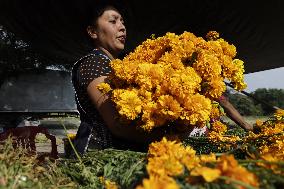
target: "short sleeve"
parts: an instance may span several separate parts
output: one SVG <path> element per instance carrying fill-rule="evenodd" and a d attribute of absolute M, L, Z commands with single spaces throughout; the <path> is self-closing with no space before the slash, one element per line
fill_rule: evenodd
<path fill-rule="evenodd" d="M 110 60 L 102 56 L 96 55 L 92 55 L 83 59 L 78 68 L 78 81 L 79 86 L 84 87 L 82 88 L 87 88 L 90 83 L 95 79 L 101 76 L 106 76 L 110 74 L 111 70 L 109 64 Z"/>

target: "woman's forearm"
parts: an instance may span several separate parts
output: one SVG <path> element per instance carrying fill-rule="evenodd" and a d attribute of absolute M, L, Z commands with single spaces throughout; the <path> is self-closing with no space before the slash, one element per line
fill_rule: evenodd
<path fill-rule="evenodd" d="M 247 130 L 251 130 L 254 128 L 249 124 L 248 124 L 240 114 L 230 102 L 225 98 L 221 98 L 217 100 L 216 100 L 224 109 L 224 110 L 228 117 L 234 121 L 235 123 L 239 125 L 243 128 Z"/>

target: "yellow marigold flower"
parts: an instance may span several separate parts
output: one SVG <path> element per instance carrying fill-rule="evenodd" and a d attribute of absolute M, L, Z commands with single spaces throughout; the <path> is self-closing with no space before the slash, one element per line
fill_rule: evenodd
<path fill-rule="evenodd" d="M 220 57 L 221 61 L 222 71 L 222 77 L 226 78 L 230 80 L 231 80 L 234 73 L 237 72 L 238 69 L 236 65 L 234 63 L 233 65 L 233 60 L 230 56 L 226 55 Z"/>
<path fill-rule="evenodd" d="M 194 168 L 195 167 L 200 166 L 200 161 L 199 157 L 196 156 L 196 151 L 191 148 L 192 147 L 187 146 L 182 156 L 181 162 L 185 165 L 188 170 L 190 170 Z"/>
<path fill-rule="evenodd" d="M 233 155 L 224 155 L 220 157 L 220 161 L 217 164 L 217 168 L 221 171 L 221 175 L 229 177 L 233 179 L 238 180 L 253 186 L 256 187 L 260 186 L 259 185 L 256 175 L 250 172 L 245 168 L 239 165 Z M 229 182 L 231 181 L 226 181 Z"/>
<path fill-rule="evenodd" d="M 169 46 L 169 36 L 174 34 L 169 33 L 162 37 L 158 37 L 157 39 L 148 39 L 145 41 L 134 50 L 134 51 L 124 58 L 124 60 L 130 61 L 134 60 L 141 61 L 145 61 L 151 63 L 155 63 L 165 52 Z"/>
<path fill-rule="evenodd" d="M 185 32 L 180 35 L 180 38 L 181 40 L 192 41 L 195 45 L 199 39 L 198 40 L 198 36 L 197 38 L 193 33 L 185 31 Z"/>
<path fill-rule="evenodd" d="M 212 162 L 216 162 L 216 155 L 214 153 L 210 153 L 209 155 L 202 154 L 200 157 L 201 162 L 203 163 Z"/>
<path fill-rule="evenodd" d="M 245 82 L 244 81 L 244 63 L 243 61 L 238 59 L 234 59 L 233 62 L 234 65 L 236 65 L 237 69 L 235 73 L 233 73 L 231 80 L 234 83 L 236 91 L 237 90 L 242 90 L 246 88 L 247 86 Z"/>
<path fill-rule="evenodd" d="M 178 118 L 180 116 L 182 109 L 180 105 L 177 100 L 175 100 L 172 96 L 168 95 L 161 95 L 157 100 L 157 112 L 165 117 L 165 119 L 170 120 L 174 120 Z"/>
<path fill-rule="evenodd" d="M 163 137 L 161 141 L 157 142 L 154 142 L 149 145 L 148 153 L 149 157 L 156 157 L 163 156 L 165 154 L 174 152 L 177 156 L 178 155 L 178 151 L 180 151 L 185 148 L 184 147 L 181 143 L 177 143 L 176 141 L 170 141 Z"/>
<path fill-rule="evenodd" d="M 218 41 L 208 41 L 207 43 L 208 49 L 210 52 L 215 54 L 215 56 L 217 56 L 220 62 L 222 55 L 223 57 L 223 52 L 222 47 Z"/>
<path fill-rule="evenodd" d="M 177 71 L 170 75 L 170 78 L 167 84 L 168 90 L 170 94 L 177 97 L 179 101 L 183 101 L 184 98 L 189 95 L 196 93 L 200 88 L 200 84 L 201 80 L 200 76 L 196 73 L 194 69 L 190 67 L 187 67 L 187 68 L 181 71 Z"/>
<path fill-rule="evenodd" d="M 124 60 L 122 61 L 118 59 L 116 59 L 111 61 L 110 65 L 113 71 L 112 75 L 116 78 L 118 78 L 129 84 L 134 83 L 134 80 L 137 74 L 137 68 L 140 62 L 141 61 L 130 61 Z"/>
<path fill-rule="evenodd" d="M 204 80 L 209 81 L 213 80 L 214 79 L 219 76 L 220 76 L 222 70 L 220 65 L 219 60 L 214 54 L 209 53 L 209 52 L 204 50 L 200 50 L 198 53 L 196 62 L 193 65 L 193 67 Z"/>
<path fill-rule="evenodd" d="M 135 188 L 138 189 L 178 189 L 180 188 L 178 184 L 177 184 L 173 178 L 168 177 L 164 178 L 160 178 L 154 177 L 150 175 L 150 178 L 148 179 L 143 179 L 143 186 L 139 186 Z"/>
<path fill-rule="evenodd" d="M 181 145 L 181 143 L 177 143 L 174 141 L 169 141 L 168 142 L 166 138 L 163 138 L 161 142 L 152 143 L 149 147 L 148 155 L 149 157 L 148 159 L 147 170 L 150 175 L 152 175 L 161 177 L 166 176 L 176 176 L 182 174 L 184 170 L 183 168 L 183 164 L 179 161 L 181 155 L 180 153 L 183 149 Z"/>
<path fill-rule="evenodd" d="M 104 94 L 106 94 L 112 90 L 110 85 L 107 83 L 101 83 L 97 85 L 97 89 L 99 90 Z"/>
<path fill-rule="evenodd" d="M 189 146 L 185 147 L 180 142 L 172 141 L 168 141 L 165 137 L 159 142 L 151 143 L 149 147 L 148 156 L 152 159 L 149 159 L 151 163 L 150 166 L 148 163 L 147 167 L 148 173 L 152 175 L 173 175 L 173 174 L 177 175 L 183 173 L 184 169 L 184 165 L 189 170 L 199 165 L 199 159 L 196 155 L 196 152 L 190 147 Z M 169 165 L 165 165 L 163 166 L 159 164 L 164 163 L 165 163 L 166 161 Z"/>
<path fill-rule="evenodd" d="M 133 120 L 141 113 L 142 109 L 142 102 L 139 97 L 138 94 L 138 90 L 132 89 L 131 90 L 115 89 L 113 92 L 112 100 L 116 103 L 116 106 L 120 115 L 124 116 L 129 119 L 132 120 Z"/>
<path fill-rule="evenodd" d="M 139 121 L 139 126 L 149 131 L 156 127 L 164 125 L 167 121 L 182 118 L 184 125 L 204 125 L 212 114 L 210 100 L 221 96 L 225 89 L 223 78 L 226 78 L 234 83 L 236 88 L 240 90 L 246 86 L 243 80 L 244 67 L 242 61 L 233 59 L 236 54 L 236 48 L 223 39 L 219 39 L 218 32 L 209 32 L 207 36 L 211 39 L 208 41 L 189 32 L 185 32 L 180 35 L 169 33 L 161 37 L 146 40 L 122 60 L 117 59 L 112 61 L 111 66 L 114 73 L 110 75 L 111 81 L 111 86 L 115 89 L 112 92 L 112 99 L 115 103 L 119 113 L 125 119 L 131 120 L 142 117 Z M 206 86 L 201 88 L 201 84 Z M 208 99 L 201 95 L 205 95 Z M 101 86 L 102 89 L 106 89 Z"/>
<path fill-rule="evenodd" d="M 173 157 L 169 155 L 165 155 L 160 157 L 150 158 L 148 159 L 147 170 L 147 171 L 150 175 L 159 176 L 157 177 L 168 176 L 177 176 L 183 174 L 184 170 L 183 164 L 174 157 Z"/>
<path fill-rule="evenodd" d="M 284 110 L 282 109 L 277 109 L 275 113 L 274 112 L 274 117 L 278 120 L 282 120 L 284 117 Z"/>
<path fill-rule="evenodd" d="M 182 61 L 182 59 L 179 55 L 178 57 L 177 54 L 173 52 L 165 52 L 165 54 L 158 60 L 157 64 L 161 65 L 165 67 L 170 67 L 174 69 L 175 70 L 181 70 L 185 68 L 185 66 Z"/>
<path fill-rule="evenodd" d="M 220 77 L 216 77 L 216 78 L 207 82 L 202 85 L 203 90 L 201 91 L 205 90 L 205 96 L 212 99 L 216 99 L 220 98 L 225 91 L 226 90 L 226 86 L 223 80 L 224 79 Z"/>
<path fill-rule="evenodd" d="M 277 123 L 272 126 L 270 126 L 262 127 L 261 133 L 260 134 L 264 136 L 268 136 L 280 133 L 284 131 L 284 123 Z"/>
<path fill-rule="evenodd" d="M 265 143 L 259 148 L 261 156 L 263 157 L 263 159 L 270 161 L 283 161 L 284 159 L 284 136 L 283 134 L 281 135 L 276 135 L 272 136 L 265 141 L 267 143 Z"/>
<path fill-rule="evenodd" d="M 67 133 L 67 137 L 71 139 L 72 140 L 74 140 L 76 136 L 76 133 Z"/>
<path fill-rule="evenodd" d="M 158 112 L 157 103 L 153 101 L 150 101 L 144 104 L 143 102 L 142 113 L 142 117 L 141 119 L 143 123 L 141 126 L 145 131 L 151 131 L 154 127 L 158 127 L 164 125 L 166 121 L 163 116 L 158 115 Z"/>
<path fill-rule="evenodd" d="M 220 37 L 218 32 L 216 31 L 210 31 L 206 34 L 206 38 L 209 42 L 209 40 L 216 40 Z"/>
<path fill-rule="evenodd" d="M 208 139 L 209 137 L 210 141 L 217 143 L 224 142 L 228 144 L 227 146 L 225 145 L 224 147 L 230 147 L 230 145 L 234 145 L 239 141 L 241 140 L 239 136 L 232 136 L 234 135 L 227 137 L 228 136 L 223 136 L 223 134 L 221 134 L 215 131 L 210 131 L 208 134 Z"/>
<path fill-rule="evenodd" d="M 105 183 L 105 188 L 108 189 L 118 189 L 119 188 L 117 184 L 114 182 L 109 180 L 105 180 L 105 181 L 104 185 Z"/>
<path fill-rule="evenodd" d="M 152 92 L 148 91 L 143 88 L 140 88 L 138 91 L 139 96 L 140 98 L 143 102 L 143 104 L 145 104 L 152 101 Z"/>
<path fill-rule="evenodd" d="M 212 109 L 210 115 L 210 119 L 211 119 L 215 120 L 220 118 L 221 116 L 225 115 L 225 113 L 220 111 L 218 107 L 212 107 Z"/>
<path fill-rule="evenodd" d="M 207 121 L 209 121 L 209 116 L 212 108 L 210 100 L 202 95 L 198 94 L 190 96 L 185 100 L 184 105 L 184 111 L 182 112 L 180 117 L 182 120 L 186 120 L 190 121 L 190 124 L 194 125 L 198 122 L 200 122 L 204 123 Z"/>
<path fill-rule="evenodd" d="M 256 126 L 260 126 L 258 127 L 262 126 L 263 122 L 262 120 L 257 119 L 256 122 Z"/>
<path fill-rule="evenodd" d="M 227 130 L 227 126 L 221 122 L 219 121 L 215 121 L 214 123 L 213 121 L 212 128 L 211 129 L 216 132 L 222 134 L 224 134 Z"/>
<path fill-rule="evenodd" d="M 190 174 L 192 176 L 202 176 L 206 182 L 211 182 L 217 179 L 218 179 L 219 176 L 221 176 L 221 171 L 219 169 L 215 169 L 207 167 L 197 167 L 193 169 Z"/>
<path fill-rule="evenodd" d="M 193 41 L 186 39 L 185 34 L 186 36 L 186 32 L 184 32 L 184 33 L 177 37 L 173 39 L 172 38 L 170 44 L 171 50 L 172 48 L 171 54 L 177 57 L 181 58 L 182 62 L 186 64 L 188 64 L 187 60 L 191 60 L 191 57 L 193 53 L 195 50 L 195 46 L 193 42 Z"/>
<path fill-rule="evenodd" d="M 229 56 L 233 58 L 235 57 L 237 52 L 236 51 L 236 47 L 233 45 L 231 45 L 223 39 L 221 38 L 217 40 L 220 44 L 222 46 L 223 52 L 224 54 Z"/>
<path fill-rule="evenodd" d="M 157 64 L 142 63 L 138 65 L 136 78 L 135 79 L 135 83 L 139 85 L 142 88 L 148 90 L 150 90 L 158 85 L 163 81 L 164 75 L 163 67 L 162 66 Z"/>

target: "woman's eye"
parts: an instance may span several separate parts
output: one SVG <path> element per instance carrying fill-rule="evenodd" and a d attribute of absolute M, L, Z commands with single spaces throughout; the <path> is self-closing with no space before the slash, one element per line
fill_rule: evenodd
<path fill-rule="evenodd" d="M 113 24 L 117 23 L 116 22 L 115 20 L 110 20 L 109 22 Z"/>

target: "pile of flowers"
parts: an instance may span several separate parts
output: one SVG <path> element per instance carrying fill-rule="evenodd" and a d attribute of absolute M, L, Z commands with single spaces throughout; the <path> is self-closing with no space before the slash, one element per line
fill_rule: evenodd
<path fill-rule="evenodd" d="M 227 126 L 219 121 L 214 122 L 211 126 L 209 137 L 206 139 L 213 144 L 228 150 L 215 155 L 211 147 L 211 153 L 206 155 L 202 153 L 198 155 L 194 149 L 190 145 L 175 141 L 171 141 L 164 138 L 159 142 L 152 143 L 149 147 L 147 158 L 148 162 L 147 166 L 148 178 L 143 179 L 142 184 L 136 189 L 163 188 L 170 188 L 172 189 L 208 186 L 227 185 L 228 188 L 269 188 L 273 185 L 278 188 L 277 182 L 284 183 L 283 177 L 284 171 L 284 110 L 279 109 L 265 122 L 257 121 L 254 127 L 254 132 L 248 131 L 245 136 L 241 137 L 227 134 Z M 239 157 L 237 161 L 236 157 Z"/>
<path fill-rule="evenodd" d="M 258 187 L 259 185 L 257 176 L 253 173 L 249 171 L 244 167 L 238 164 L 237 160 L 235 159 L 233 155 L 223 155 L 218 158 L 213 154 L 197 156 L 195 151 L 189 146 L 185 147 L 180 143 L 173 141 L 168 141 L 165 137 L 161 142 L 152 143 L 149 148 L 148 155 L 147 173 L 149 174 L 149 178 L 143 180 L 143 185 L 136 188 L 139 189 L 162 188 L 180 189 L 180 186 L 176 181 L 177 176 L 183 176 L 185 181 L 189 184 L 195 185 L 206 182 L 210 183 L 211 182 L 231 184 L 237 186 L 240 188 L 244 188 L 247 186 Z"/>
<path fill-rule="evenodd" d="M 122 60 L 118 59 L 112 61 L 111 65 L 113 72 L 108 83 L 101 83 L 97 88 L 106 93 L 111 92 L 111 97 L 119 113 L 124 120 L 135 120 L 139 126 L 145 130 L 150 131 L 154 128 L 162 126 L 172 122 L 177 122 L 181 125 L 186 126 L 194 125 L 199 126 L 203 126 L 216 117 L 216 102 L 214 101 L 220 97 L 226 89 L 224 79 L 230 80 L 237 90 L 241 90 L 246 87 L 243 76 L 244 68 L 243 61 L 238 59 L 234 59 L 236 55 L 236 48 L 221 38 L 217 32 L 211 31 L 206 36 L 206 40 L 189 32 L 185 32 L 180 35 L 169 33 L 161 37 L 146 40 Z"/>

